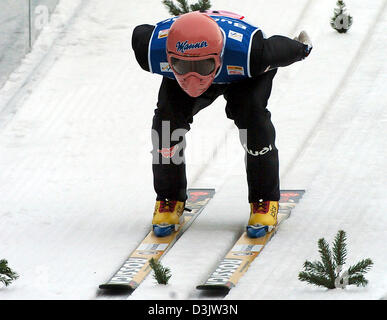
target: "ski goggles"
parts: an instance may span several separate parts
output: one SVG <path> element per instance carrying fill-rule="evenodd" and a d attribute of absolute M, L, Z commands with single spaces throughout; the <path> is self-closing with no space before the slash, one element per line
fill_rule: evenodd
<path fill-rule="evenodd" d="M 182 75 L 192 72 L 197 73 L 202 76 L 207 76 L 212 74 L 216 70 L 217 66 L 216 60 L 213 57 L 204 59 L 195 57 L 196 58 L 185 58 L 184 60 L 176 56 L 171 56 L 170 59 L 171 67 L 177 74 Z"/>

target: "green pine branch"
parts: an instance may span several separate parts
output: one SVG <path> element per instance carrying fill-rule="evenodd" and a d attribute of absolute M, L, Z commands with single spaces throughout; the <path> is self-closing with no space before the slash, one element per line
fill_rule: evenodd
<path fill-rule="evenodd" d="M 209 0 L 199 0 L 198 3 L 191 5 L 190 6 L 191 11 L 203 11 L 207 10 L 211 8 L 211 4 Z"/>
<path fill-rule="evenodd" d="M 331 288 L 332 284 L 330 279 L 327 277 L 322 275 L 316 274 L 312 272 L 300 272 L 298 276 L 299 281 L 303 281 L 313 285 L 320 286 L 324 287 Z M 334 288 L 333 286 L 332 290 Z"/>
<path fill-rule="evenodd" d="M 162 2 L 166 7 L 171 15 L 176 16 L 181 15 L 187 13 L 191 11 L 201 11 L 208 10 L 211 6 L 210 0 L 199 0 L 196 4 L 188 5 L 188 4 L 187 0 L 176 0 L 178 4 L 178 5 L 175 4 L 173 0 L 162 0 Z"/>
<path fill-rule="evenodd" d="M 168 9 L 171 15 L 176 16 L 190 12 L 189 11 L 189 7 L 187 1 L 188 0 L 177 0 L 178 4 L 178 6 L 176 6 L 173 0 L 163 0 L 162 2 Z"/>
<path fill-rule="evenodd" d="M 347 253 L 345 242 L 346 240 L 346 234 L 343 230 L 339 230 L 335 238 L 333 245 L 333 252 L 334 260 L 337 267 L 342 266 L 345 264 Z"/>
<path fill-rule="evenodd" d="M 340 8 L 338 9 L 345 10 L 346 5 L 345 4 L 343 0 L 338 0 L 337 2 L 337 6 Z"/>
<path fill-rule="evenodd" d="M 189 12 L 189 8 L 187 0 L 175 0 L 179 3 L 181 10 L 182 13 L 187 13 Z"/>
<path fill-rule="evenodd" d="M 342 273 L 342 269 L 346 261 L 347 254 L 346 241 L 346 234 L 343 230 L 339 230 L 334 240 L 331 253 L 328 243 L 323 238 L 318 240 L 318 245 L 321 261 L 311 262 L 307 260 L 303 266 L 303 271 L 299 273 L 298 277 L 300 281 L 303 281 L 313 285 L 325 287 L 329 289 L 333 289 L 337 287 L 343 288 L 347 285 L 366 286 L 368 282 L 363 275 L 371 269 L 373 263 L 371 259 L 365 259 L 350 267 L 349 267 L 348 271 Z"/>
<path fill-rule="evenodd" d="M 0 282 L 1 282 L 6 286 L 7 286 L 12 283 L 12 281 L 17 279 L 19 277 L 17 273 L 12 270 L 8 265 L 8 261 L 4 259 L 3 259 L 1 260 L 0 261 Z"/>
<path fill-rule="evenodd" d="M 361 286 L 365 287 L 368 283 L 368 280 L 365 279 L 364 275 L 356 275 L 354 276 L 350 276 L 348 280 L 348 284 L 351 285 Z"/>
<path fill-rule="evenodd" d="M 364 274 L 369 271 L 373 264 L 372 260 L 370 259 L 365 259 L 363 260 L 362 260 L 353 266 L 351 266 L 348 270 L 349 277 L 350 276 L 355 276 Z"/>
<path fill-rule="evenodd" d="M 322 276 L 327 276 L 326 270 L 322 262 L 318 261 L 313 262 L 307 261 L 306 261 L 303 266 L 305 271 L 315 273 Z"/>
<path fill-rule="evenodd" d="M 153 258 L 152 257 L 149 261 L 151 267 L 154 272 L 154 277 L 159 284 L 163 284 L 166 285 L 171 277 L 171 273 L 169 268 L 165 267 L 162 266 L 161 263 Z"/>
<path fill-rule="evenodd" d="M 163 0 L 162 2 L 167 8 L 171 15 L 176 16 L 183 14 L 181 11 L 181 9 L 176 6 L 172 0 Z"/>
<path fill-rule="evenodd" d="M 335 272 L 336 266 L 332 258 L 332 254 L 330 250 L 329 245 L 325 240 L 324 238 L 320 239 L 319 239 L 318 243 L 319 251 L 324 268 L 327 275 L 330 281 L 331 285 L 330 284 L 331 288 L 333 286 L 334 288 L 334 282 L 336 278 L 336 276 Z"/>

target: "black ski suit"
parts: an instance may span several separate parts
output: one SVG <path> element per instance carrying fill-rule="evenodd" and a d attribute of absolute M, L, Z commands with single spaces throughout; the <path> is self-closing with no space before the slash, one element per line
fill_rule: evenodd
<path fill-rule="evenodd" d="M 278 201 L 280 197 L 279 180 L 279 168 L 278 151 L 275 145 L 275 130 L 271 120 L 271 115 L 266 107 L 271 93 L 272 83 L 278 67 L 283 67 L 305 58 L 310 53 L 310 48 L 306 45 L 286 37 L 277 35 L 266 39 L 260 30 L 253 36 L 250 60 L 250 67 L 252 78 L 228 84 L 212 84 L 203 94 L 196 98 L 192 98 L 182 90 L 176 80 L 163 77 L 158 97 L 157 108 L 154 115 L 152 129 L 158 133 L 159 139 L 153 139 L 153 163 L 154 187 L 159 201 L 167 199 L 185 201 L 187 184 L 185 168 L 185 162 L 178 164 L 173 163 L 163 164 L 161 152 L 162 148 L 162 121 L 170 121 L 170 133 L 177 129 L 184 129 L 189 130 L 195 114 L 212 103 L 218 96 L 223 95 L 227 102 L 226 107 L 226 114 L 228 118 L 232 119 L 239 129 L 247 129 L 247 135 L 240 135 L 241 142 L 246 151 L 245 161 L 249 194 L 248 198 L 249 202 L 255 202 L 261 199 L 266 200 Z M 133 31 L 132 45 L 136 58 L 142 69 L 149 71 L 148 58 L 148 48 L 154 25 L 138 25 Z M 180 148 L 178 151 L 180 158 L 185 150 Z M 171 147 L 183 141 L 172 141 Z"/>

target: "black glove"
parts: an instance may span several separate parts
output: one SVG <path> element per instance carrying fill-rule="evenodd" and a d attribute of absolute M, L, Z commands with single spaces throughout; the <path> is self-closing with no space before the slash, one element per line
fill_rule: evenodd
<path fill-rule="evenodd" d="M 298 41 L 304 44 L 305 46 L 305 57 L 307 57 L 310 53 L 313 48 L 313 45 L 309 36 L 306 32 L 307 31 L 301 31 L 299 35 L 294 38 L 294 40 Z"/>

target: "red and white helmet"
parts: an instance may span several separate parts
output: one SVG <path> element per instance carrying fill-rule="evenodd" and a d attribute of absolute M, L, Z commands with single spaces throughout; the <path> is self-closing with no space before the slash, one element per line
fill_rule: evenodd
<path fill-rule="evenodd" d="M 192 97 L 197 97 L 207 90 L 212 83 L 221 64 L 221 58 L 223 50 L 223 34 L 217 23 L 209 16 L 205 13 L 195 11 L 180 16 L 172 25 L 169 31 L 167 41 L 167 58 L 178 83 L 185 92 Z"/>

